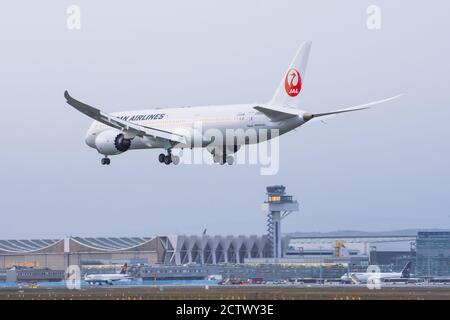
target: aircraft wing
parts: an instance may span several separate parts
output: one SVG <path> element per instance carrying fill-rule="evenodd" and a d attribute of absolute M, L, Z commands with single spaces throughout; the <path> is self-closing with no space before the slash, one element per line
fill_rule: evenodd
<path fill-rule="evenodd" d="M 95 120 L 111 127 L 122 131 L 127 134 L 128 137 L 133 138 L 136 136 L 142 137 L 146 136 L 158 139 L 160 139 L 175 143 L 186 143 L 186 138 L 182 135 L 164 130 L 140 125 L 124 120 L 104 112 L 94 107 L 90 106 L 71 97 L 66 90 L 64 94 L 68 104 L 84 114 Z"/>

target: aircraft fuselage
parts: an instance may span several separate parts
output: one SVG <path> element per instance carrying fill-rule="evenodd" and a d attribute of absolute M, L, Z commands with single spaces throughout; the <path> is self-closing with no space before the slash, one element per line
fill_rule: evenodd
<path fill-rule="evenodd" d="M 209 106 L 172 108 L 161 108 L 132 111 L 127 111 L 112 113 L 113 116 L 145 127 L 149 127 L 164 131 L 172 132 L 199 138 L 206 140 L 195 145 L 192 140 L 185 144 L 176 144 L 173 148 L 181 148 L 204 147 L 205 143 L 211 146 L 234 145 L 238 141 L 245 141 L 245 145 L 267 140 L 271 138 L 270 130 L 278 130 L 279 136 L 305 123 L 302 117 L 295 117 L 282 121 L 273 121 L 262 113 L 254 109 L 255 106 L 265 106 L 260 104 L 245 104 L 243 105 Z M 86 135 L 86 144 L 96 149 L 96 139 L 99 134 L 108 130 L 114 130 L 109 126 L 94 120 Z M 151 139 L 151 137 L 136 137 L 132 141 L 129 149 L 166 148 L 160 139 Z M 213 135 L 220 133 L 224 137 L 223 141 L 214 143 L 209 138 L 208 134 Z M 257 142 L 244 138 L 254 131 L 258 137 Z M 224 139 L 230 132 L 237 139 Z"/>

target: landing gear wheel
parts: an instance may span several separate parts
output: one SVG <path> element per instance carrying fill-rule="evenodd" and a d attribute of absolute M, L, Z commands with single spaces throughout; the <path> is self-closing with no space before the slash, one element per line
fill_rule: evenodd
<path fill-rule="evenodd" d="M 174 165 L 178 165 L 180 161 L 180 157 L 176 155 L 172 155 L 172 162 Z"/>
<path fill-rule="evenodd" d="M 166 155 L 162 153 L 160 154 L 159 155 L 158 159 L 160 163 L 163 163 L 165 161 L 165 157 Z"/>
<path fill-rule="evenodd" d="M 169 153 L 169 155 L 165 155 L 164 162 L 167 166 L 168 165 L 172 162 L 172 157 Z"/>
<path fill-rule="evenodd" d="M 232 156 L 227 156 L 226 159 L 226 161 L 228 165 L 232 165 L 234 162 L 234 157 Z"/>
<path fill-rule="evenodd" d="M 101 164 L 104 165 L 109 165 L 110 163 L 110 159 L 105 157 L 106 158 L 102 158 L 101 160 Z"/>

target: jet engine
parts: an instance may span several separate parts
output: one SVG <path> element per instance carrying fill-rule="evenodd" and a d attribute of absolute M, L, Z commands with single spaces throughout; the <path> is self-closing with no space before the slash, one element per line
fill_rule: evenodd
<path fill-rule="evenodd" d="M 104 155 L 114 155 L 122 153 L 126 151 L 130 148 L 131 144 L 131 139 L 126 138 L 124 134 L 117 130 L 106 130 L 97 135 L 95 139 L 95 145 L 98 152 Z"/>

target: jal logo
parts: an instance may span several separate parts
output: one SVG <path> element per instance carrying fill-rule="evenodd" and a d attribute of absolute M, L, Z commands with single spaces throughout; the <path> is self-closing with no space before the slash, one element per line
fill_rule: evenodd
<path fill-rule="evenodd" d="M 285 78 L 285 90 L 288 95 L 292 97 L 296 96 L 300 93 L 302 85 L 300 74 L 296 69 L 293 68 L 287 71 Z"/>

